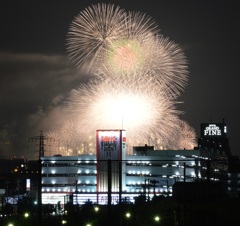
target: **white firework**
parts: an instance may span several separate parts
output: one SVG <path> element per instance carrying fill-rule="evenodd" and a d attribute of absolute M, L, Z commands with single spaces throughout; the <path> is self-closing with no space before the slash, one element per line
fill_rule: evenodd
<path fill-rule="evenodd" d="M 125 77 L 135 77 L 146 81 L 153 80 L 156 86 L 164 87 L 165 91 L 170 99 L 176 99 L 184 89 L 187 84 L 188 78 L 187 62 L 184 53 L 178 45 L 166 38 L 160 35 L 154 37 L 150 37 L 146 39 L 125 39 L 116 41 L 111 44 L 107 53 L 106 62 L 95 74 L 98 78 L 111 77 L 113 80 L 120 76 Z"/>
<path fill-rule="evenodd" d="M 185 149 L 188 150 L 192 150 L 195 146 L 196 148 L 197 143 L 196 142 L 197 138 L 195 130 L 186 122 L 184 121 L 179 121 L 178 126 L 179 134 L 176 145 L 176 149 L 181 149 L 181 150 Z"/>
<path fill-rule="evenodd" d="M 119 37 L 124 36 L 123 31 L 124 21 L 126 17 L 126 13 L 120 7 L 116 7 L 113 5 L 99 4 L 87 8 L 79 13 L 79 14 L 73 21 L 70 27 L 68 34 L 68 51 L 71 58 L 79 67 L 87 64 L 89 69 L 97 65 L 99 61 L 103 58 L 107 46 L 112 41 L 119 38 Z"/>
<path fill-rule="evenodd" d="M 149 43 L 153 43 L 148 48 L 148 57 L 144 67 L 142 73 L 146 77 L 150 77 L 155 81 L 156 85 L 160 84 L 164 86 L 166 93 L 174 99 L 180 96 L 180 92 L 184 90 L 185 86 L 187 85 L 188 77 L 188 70 L 186 57 L 180 47 L 172 41 L 167 38 L 165 38 L 161 35 L 156 37 Z"/>
<path fill-rule="evenodd" d="M 68 51 L 71 59 L 76 63 L 79 68 L 85 66 L 85 69 L 92 71 L 98 67 L 105 59 L 107 50 L 114 41 L 125 39 L 130 39 L 134 37 L 146 37 L 150 34 L 153 34 L 157 32 L 157 24 L 148 16 L 139 12 L 133 13 L 128 13 L 119 7 L 112 4 L 102 4 L 99 4 L 88 7 L 79 13 L 75 18 L 70 26 L 67 42 L 68 44 Z"/>
<path fill-rule="evenodd" d="M 121 129 L 125 129 L 130 140 L 138 140 L 144 143 L 149 142 L 151 136 L 161 139 L 163 145 L 168 145 L 168 138 L 175 133 L 175 125 L 178 120 L 179 111 L 175 107 L 174 102 L 165 97 L 165 93 L 161 91 L 161 88 L 156 86 L 149 81 L 148 84 L 144 81 L 133 79 L 119 79 L 114 81 L 113 84 L 111 80 L 105 80 L 102 82 L 92 83 L 87 85 L 83 85 L 71 95 L 68 109 L 72 116 L 78 123 L 80 129 L 81 127 L 86 134 L 94 134 L 97 129 L 110 129 L 114 128 Z"/>
<path fill-rule="evenodd" d="M 176 101 L 187 84 L 188 78 L 187 61 L 183 52 L 178 45 L 159 34 L 158 26 L 152 18 L 140 12 L 127 12 L 119 7 L 111 4 L 103 4 L 93 5 L 81 11 L 73 21 L 68 32 L 67 47 L 70 58 L 74 61 L 81 70 L 87 70 L 95 75 L 95 79 L 86 84 L 80 84 L 79 88 L 72 92 L 65 110 L 67 115 L 66 120 L 58 129 L 61 137 L 65 136 L 70 141 L 74 141 L 77 148 L 78 153 L 87 153 L 95 153 L 95 132 L 99 129 L 126 129 L 128 153 L 130 154 L 132 146 L 149 144 L 158 149 L 188 148 L 193 145 L 195 137 L 193 129 L 179 119 L 181 112 L 176 109 L 178 102 Z"/>

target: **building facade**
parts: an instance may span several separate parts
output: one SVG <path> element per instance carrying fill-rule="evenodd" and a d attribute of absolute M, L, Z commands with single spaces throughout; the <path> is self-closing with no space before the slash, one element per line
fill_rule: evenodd
<path fill-rule="evenodd" d="M 151 198 L 155 195 L 167 195 L 171 196 L 173 191 L 173 183 L 182 181 L 191 182 L 204 179 L 201 175 L 208 175 L 208 170 L 205 163 L 208 159 L 200 154 L 200 150 L 153 150 L 146 147 L 145 153 L 136 151 L 133 155 L 127 155 L 125 160 L 105 160 L 106 170 L 108 176 L 105 177 L 105 181 L 101 181 L 107 188 L 109 179 L 116 176 L 115 168 L 108 165 L 109 164 L 116 165 L 116 162 L 126 165 L 122 171 L 117 171 L 118 179 L 124 177 L 124 182 L 121 186 L 122 189 L 108 191 L 98 191 L 98 172 L 97 167 L 98 161 L 95 155 L 65 156 L 42 157 L 42 204 L 56 204 L 59 200 L 62 204 L 67 202 L 66 196 L 73 195 L 73 204 L 82 204 L 89 200 L 95 203 L 102 204 L 107 204 L 110 191 L 112 204 L 117 203 L 122 199 L 126 198 L 134 203 L 134 198 L 140 195 L 145 195 Z M 219 180 L 212 175 L 208 179 L 213 180 Z"/>
<path fill-rule="evenodd" d="M 119 203 L 123 198 L 133 202 L 137 196 L 144 195 L 150 199 L 155 195 L 166 195 L 171 196 L 173 193 L 173 185 L 177 182 L 198 182 L 207 181 L 220 182 L 225 185 L 227 191 L 233 190 L 231 181 L 229 182 L 229 159 L 231 153 L 227 136 L 227 127 L 225 123 L 202 123 L 200 132 L 201 136 L 198 140 L 198 146 L 193 150 L 154 150 L 154 146 L 133 147 L 133 155 L 126 155 L 126 135 L 124 130 L 98 130 L 96 134 L 96 142 L 97 146 L 96 155 L 62 156 L 51 156 L 42 158 L 42 203 L 45 204 L 49 203 L 54 204 L 58 202 L 65 203 L 69 201 L 67 197 L 72 197 L 74 204 L 82 204 L 89 200 L 95 203 L 102 204 L 108 204 L 110 199 L 111 204 Z"/>

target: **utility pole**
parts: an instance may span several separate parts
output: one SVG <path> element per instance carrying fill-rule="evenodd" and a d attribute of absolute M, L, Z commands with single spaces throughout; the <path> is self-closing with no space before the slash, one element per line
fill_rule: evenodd
<path fill-rule="evenodd" d="M 111 190 L 112 188 L 112 163 L 111 159 L 109 159 L 107 160 L 108 170 L 108 217 L 109 225 L 112 225 L 111 208 L 112 194 Z"/>
<path fill-rule="evenodd" d="M 154 179 L 149 181 L 153 184 L 154 192 L 154 198 L 156 195 L 156 184 L 160 182 Z"/>
<path fill-rule="evenodd" d="M 145 179 L 145 185 L 144 183 L 145 187 L 144 185 L 145 189 L 145 193 L 147 201 L 150 201 L 149 192 L 150 194 L 150 179 L 148 178 Z"/>
<path fill-rule="evenodd" d="M 40 135 L 38 136 L 32 137 L 28 139 L 34 142 L 40 142 L 38 143 L 39 147 L 38 164 L 38 226 L 42 226 L 42 174 L 42 162 L 41 158 L 44 157 L 45 150 L 44 148 L 45 144 L 44 141 L 49 139 L 47 138 L 49 137 L 44 136 L 42 131 L 40 131 Z"/>
<path fill-rule="evenodd" d="M 119 204 L 121 204 L 122 200 L 122 160 L 120 160 L 119 163 Z"/>
<path fill-rule="evenodd" d="M 45 151 L 44 146 L 45 148 L 45 144 L 44 141 L 49 139 L 51 139 L 43 135 L 43 131 L 40 131 L 40 135 L 38 136 L 31 137 L 30 136 L 29 141 L 36 142 L 38 142 L 39 149 L 38 150 L 38 159 L 41 159 L 39 158 L 44 157 Z"/>

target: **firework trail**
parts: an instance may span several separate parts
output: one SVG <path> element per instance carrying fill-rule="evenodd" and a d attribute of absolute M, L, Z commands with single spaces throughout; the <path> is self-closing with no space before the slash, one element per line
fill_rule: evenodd
<path fill-rule="evenodd" d="M 78 137 L 81 144 L 88 143 L 95 147 L 95 133 L 97 129 L 125 129 L 127 134 L 127 147 L 147 144 L 155 146 L 155 148 L 175 149 L 188 148 L 195 144 L 195 134 L 193 129 L 178 118 L 181 112 L 176 109 L 178 102 L 177 100 L 187 84 L 188 80 L 188 74 L 187 61 L 181 48 L 173 42 L 159 34 L 158 26 L 152 18 L 140 12 L 127 12 L 119 7 L 111 4 L 98 4 L 89 7 L 82 11 L 75 18 L 70 26 L 67 39 L 67 50 L 70 57 L 80 70 L 80 73 L 87 71 L 95 76 L 88 84 L 80 84 L 79 88 L 72 92 L 65 110 L 66 114 L 74 121 L 74 126 L 61 126 L 58 133 L 67 134 L 75 142 L 72 137 Z M 130 147 L 127 153 L 131 153 Z M 68 125 L 72 124 L 68 121 Z"/>

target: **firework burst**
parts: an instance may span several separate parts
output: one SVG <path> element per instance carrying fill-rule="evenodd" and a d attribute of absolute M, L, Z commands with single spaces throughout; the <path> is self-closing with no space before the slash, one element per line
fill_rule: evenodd
<path fill-rule="evenodd" d="M 197 145 L 196 140 L 196 133 L 194 129 L 189 125 L 188 124 L 187 122 L 183 121 L 179 121 L 179 125 L 178 123 L 179 129 L 179 138 L 175 140 L 179 141 L 178 142 L 176 145 L 176 149 L 185 149 L 190 150 L 194 148 Z"/>
<path fill-rule="evenodd" d="M 173 42 L 169 41 L 169 39 L 165 38 L 161 35 L 147 38 L 143 40 L 139 39 L 127 39 L 116 41 L 110 45 L 107 55 L 105 64 L 98 68 L 96 74 L 98 78 L 103 78 L 105 79 L 111 77 L 113 81 L 118 77 L 122 76 L 124 80 L 130 77 L 134 77 L 137 79 L 145 80 L 145 82 L 151 80 L 158 86 L 164 87 L 165 91 L 170 99 L 176 99 L 184 89 L 187 84 L 188 78 L 187 62 L 185 56 L 179 46 Z"/>
<path fill-rule="evenodd" d="M 95 146 L 95 132 L 99 129 L 125 129 L 127 134 L 127 148 L 130 155 L 132 146 L 148 144 L 158 149 L 187 148 L 194 145 L 195 134 L 193 129 L 178 118 L 181 112 L 176 109 L 178 103 L 177 99 L 187 84 L 188 78 L 187 61 L 180 47 L 173 42 L 159 34 L 159 30 L 154 20 L 140 12 L 127 12 L 119 7 L 111 4 L 98 4 L 89 7 L 79 13 L 70 26 L 67 41 L 69 56 L 81 70 L 87 70 L 96 76 L 87 84 L 80 84 L 79 88 L 72 92 L 68 101 L 65 111 L 74 123 L 74 126 L 68 121 L 58 129 L 60 134 L 68 134 L 69 140 L 76 141 L 77 136 L 81 145 L 88 143 L 91 147 L 91 154 Z"/>
<path fill-rule="evenodd" d="M 176 103 L 165 97 L 165 93 L 162 91 L 160 86 L 156 86 L 151 80 L 147 83 L 144 81 L 130 78 L 126 80 L 119 79 L 112 84 L 112 80 L 105 80 L 101 82 L 91 83 L 87 85 L 82 85 L 79 89 L 74 91 L 70 99 L 68 110 L 77 123 L 79 127 L 83 129 L 86 134 L 94 134 L 97 129 L 110 129 L 114 128 L 121 129 L 125 129 L 129 140 L 138 140 L 143 143 L 148 143 L 154 139 L 161 139 L 162 145 L 167 146 L 169 141 L 168 140 L 169 135 L 173 136 L 175 133 L 175 123 L 178 119 L 179 112 L 175 107 Z"/>
<path fill-rule="evenodd" d="M 114 42 L 123 39 L 130 39 L 138 37 L 148 37 L 150 33 L 156 34 L 157 30 L 157 25 L 151 18 L 141 13 L 128 13 L 119 7 L 112 4 L 100 4 L 96 5 L 93 5 L 80 12 L 78 16 L 73 20 L 68 33 L 68 51 L 71 59 L 76 63 L 78 67 L 83 67 L 89 71 L 95 70 L 100 64 L 104 62 L 108 48 Z"/>
<path fill-rule="evenodd" d="M 124 21 L 126 17 L 126 13 L 121 9 L 113 5 L 99 4 L 87 8 L 81 12 L 79 14 L 72 23 L 69 30 L 68 35 L 68 51 L 70 56 L 77 65 L 80 66 L 87 65 L 88 69 L 98 66 L 98 64 L 104 56 L 105 51 L 107 47 L 112 41 L 124 36 Z"/>

